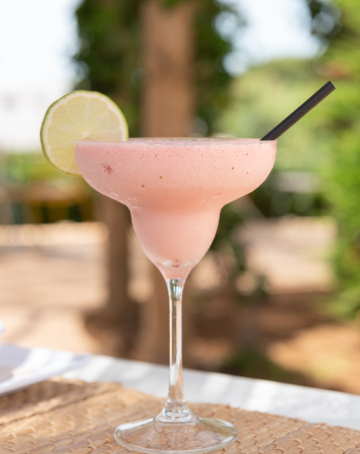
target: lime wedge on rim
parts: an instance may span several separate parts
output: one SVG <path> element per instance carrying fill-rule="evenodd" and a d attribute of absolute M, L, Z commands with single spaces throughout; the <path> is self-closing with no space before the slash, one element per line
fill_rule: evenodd
<path fill-rule="evenodd" d="M 97 92 L 79 90 L 70 93 L 55 101 L 48 109 L 45 114 L 40 133 L 41 142 L 44 153 L 53 165 L 66 174 L 80 176 L 74 155 L 74 142 L 80 140 L 107 141 L 124 141 L 128 139 L 128 129 L 126 120 L 118 106 L 109 97 Z"/>

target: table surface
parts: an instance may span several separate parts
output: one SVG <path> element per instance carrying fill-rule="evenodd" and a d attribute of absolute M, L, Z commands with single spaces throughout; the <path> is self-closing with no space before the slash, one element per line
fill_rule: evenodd
<path fill-rule="evenodd" d="M 218 404 L 228 404 L 235 407 L 240 407 L 247 410 L 264 412 L 298 418 L 311 422 L 321 422 L 360 430 L 360 396 L 337 392 L 275 382 L 185 369 L 184 376 L 185 396 L 188 401 L 198 403 L 202 402 Z M 159 397 L 167 397 L 169 372 L 167 367 L 147 363 L 114 358 L 103 356 L 93 356 L 89 362 L 83 367 L 64 374 L 65 378 L 79 379 L 90 382 L 94 381 L 107 382 L 120 382 L 126 387 L 131 387 Z"/>

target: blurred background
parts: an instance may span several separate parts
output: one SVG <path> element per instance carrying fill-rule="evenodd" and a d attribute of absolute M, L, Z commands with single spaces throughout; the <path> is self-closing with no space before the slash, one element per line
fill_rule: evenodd
<path fill-rule="evenodd" d="M 80 179 L 62 175 L 47 162 L 41 151 L 39 132 L 45 110 L 57 98 L 77 87 L 105 93 L 118 103 L 128 120 L 131 136 L 202 136 L 261 137 L 331 78 L 338 90 L 279 139 L 276 166 L 268 179 L 256 192 L 223 208 L 217 236 L 208 254 L 192 273 L 187 284 L 184 305 L 184 365 L 189 367 L 360 393 L 360 206 L 360 11 L 357 0 L 41 0 L 0 0 L 0 316 L 7 328 L 1 340 L 30 347 L 39 346 L 104 354 L 166 364 L 168 360 L 168 306 L 165 285 L 157 270 L 145 258 L 132 231 L 128 209 L 96 193 Z"/>

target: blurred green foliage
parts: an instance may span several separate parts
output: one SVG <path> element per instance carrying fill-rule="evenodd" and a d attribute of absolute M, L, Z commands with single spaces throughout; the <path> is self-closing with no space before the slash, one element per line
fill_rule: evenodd
<path fill-rule="evenodd" d="M 52 165 L 49 162 L 42 153 L 24 152 L 26 153 L 13 153 L 4 155 L 2 159 L 2 179 L 8 183 L 27 184 L 40 181 L 67 180 L 67 176 L 57 171 L 57 169 Z"/>
<path fill-rule="evenodd" d="M 122 109 L 127 120 L 131 136 L 137 136 L 139 127 L 139 108 L 142 83 L 144 75 L 141 65 L 140 53 L 141 47 L 141 32 L 139 18 L 141 0 L 109 0 L 105 2 L 97 0 L 86 0 L 81 3 L 76 12 L 80 43 L 78 53 L 74 56 L 78 69 L 78 83 L 76 88 L 94 90 L 105 94 L 112 98 Z"/>
<path fill-rule="evenodd" d="M 7 186 L 8 205 L 7 218 L 0 218 L 0 222 L 8 222 L 16 224 L 31 223 L 48 223 L 68 220 L 80 222 L 94 220 L 94 201 L 93 192 L 82 179 L 70 177 L 59 172 L 45 157 L 42 153 L 34 152 L 6 154 L 1 156 L 1 183 Z"/>
<path fill-rule="evenodd" d="M 227 270 L 231 282 L 233 282 L 237 275 L 245 271 L 246 270 L 245 261 L 245 257 L 243 248 L 239 246 L 239 243 L 235 236 L 237 228 L 243 223 L 244 219 L 242 214 L 235 204 L 228 204 L 222 209 L 217 233 L 211 246 L 211 250 L 216 251 L 222 251 L 227 250 L 233 257 L 233 266 Z"/>
<path fill-rule="evenodd" d="M 322 74 L 334 80 L 337 90 L 336 95 L 332 96 L 324 116 L 329 125 L 327 132 L 330 142 L 328 147 L 331 164 L 327 169 L 325 176 L 324 190 L 331 206 L 331 211 L 337 221 L 339 230 L 339 238 L 335 258 L 335 267 L 339 282 L 339 291 L 334 301 L 334 307 L 337 314 L 346 317 L 355 317 L 359 313 L 360 307 L 360 216 L 359 211 L 360 189 L 360 118 L 359 114 L 360 108 L 360 12 L 359 3 L 355 0 L 345 0 L 328 2 L 324 0 L 316 2 L 320 5 L 320 10 L 327 11 L 328 7 L 333 7 L 333 16 L 338 20 L 338 32 L 329 36 L 329 47 L 317 63 Z M 340 9 L 336 15 L 335 6 Z"/>
<path fill-rule="evenodd" d="M 269 357 L 266 351 L 258 347 L 254 348 L 249 348 L 240 350 L 233 354 L 225 363 L 221 369 L 221 372 L 229 374 L 238 375 L 254 378 L 270 380 L 287 383 L 306 385 L 306 379 L 300 374 L 285 369 L 272 361 Z"/>

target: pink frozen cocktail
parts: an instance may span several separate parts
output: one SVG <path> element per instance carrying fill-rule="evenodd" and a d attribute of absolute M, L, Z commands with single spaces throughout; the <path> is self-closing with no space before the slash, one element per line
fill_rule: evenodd
<path fill-rule="evenodd" d="M 189 272 L 200 260 L 208 250 L 216 232 L 221 208 L 226 204 L 253 191 L 264 181 L 273 167 L 276 151 L 276 141 L 262 142 L 256 139 L 131 139 L 125 142 L 94 142 L 80 141 L 76 143 L 75 151 L 76 161 L 85 180 L 99 192 L 124 204 L 130 209 L 134 230 L 146 254 L 167 278 L 185 278 Z"/>

